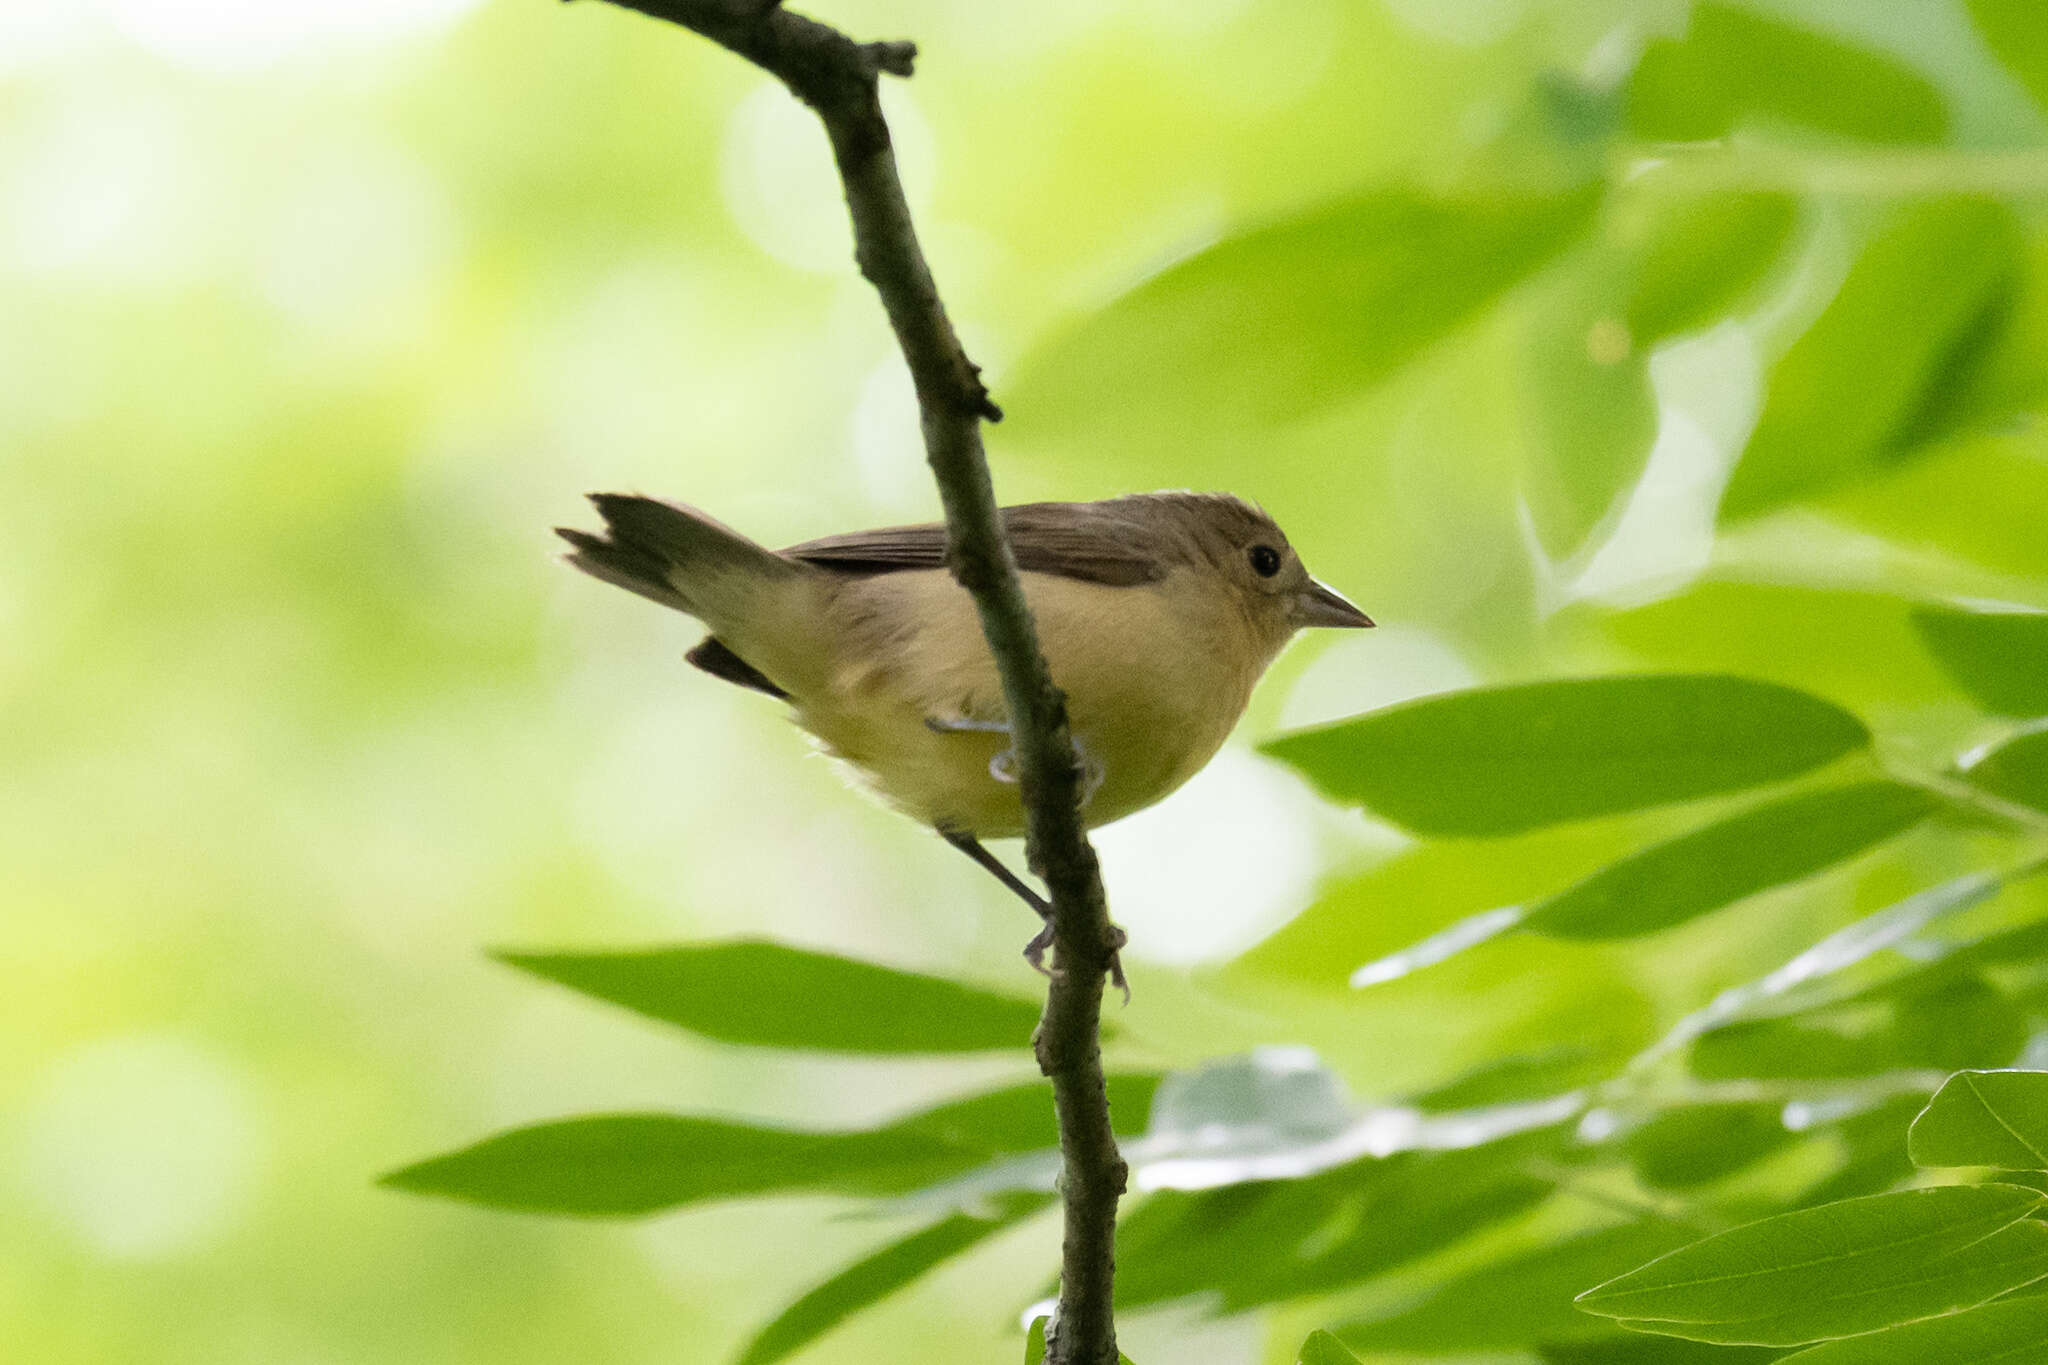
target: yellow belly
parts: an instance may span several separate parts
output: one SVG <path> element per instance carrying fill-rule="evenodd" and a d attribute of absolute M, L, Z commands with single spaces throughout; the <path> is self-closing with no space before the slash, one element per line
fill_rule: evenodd
<path fill-rule="evenodd" d="M 836 631 L 821 685 L 793 698 L 797 720 L 883 799 L 924 823 L 986 837 L 1013 837 L 1025 832 L 1018 789 L 996 760 L 1011 747 L 1007 734 L 934 728 L 932 723 L 1004 721 L 999 682 L 969 599 L 947 576 L 936 572 L 892 575 L 854 582 L 843 594 L 861 593 L 826 613 Z M 1024 582 L 1055 681 L 1067 694 L 1071 730 L 1097 783 L 1082 811 L 1089 826 L 1100 826 L 1151 804 L 1180 786 L 1211 758 L 1234 726 L 1265 657 L 1248 670 L 1236 662 L 1248 652 L 1219 635 L 1234 628 L 1227 616 L 1211 622 L 1173 605 L 1173 596 L 1154 588 L 1114 588 L 1027 573 Z"/>

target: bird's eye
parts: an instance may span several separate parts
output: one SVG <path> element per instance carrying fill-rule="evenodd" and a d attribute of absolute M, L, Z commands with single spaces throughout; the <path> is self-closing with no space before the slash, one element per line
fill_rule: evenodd
<path fill-rule="evenodd" d="M 1270 578 L 1279 572 L 1282 562 L 1279 552 L 1269 545 L 1259 544 L 1250 548 L 1249 555 L 1250 563 L 1256 573 L 1262 577 Z"/>

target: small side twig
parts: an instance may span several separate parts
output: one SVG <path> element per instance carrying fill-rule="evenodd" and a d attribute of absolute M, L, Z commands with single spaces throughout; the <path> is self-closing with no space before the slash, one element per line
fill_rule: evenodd
<path fill-rule="evenodd" d="M 1065 1218 L 1059 1314 L 1048 1344 L 1048 1365 L 1115 1365 L 1117 1356 L 1112 1309 L 1115 1215 L 1128 1175 L 1113 1136 L 1099 1049 L 1103 979 L 1116 947 L 1098 867 L 1080 815 L 1082 778 L 1069 731 L 1064 698 L 1051 679 L 1002 526 L 981 440 L 980 423 L 1002 418 L 953 329 L 916 237 L 879 100 L 879 75 L 910 76 L 917 49 L 909 42 L 859 43 L 826 25 L 781 8 L 777 0 L 612 0 L 616 4 L 692 29 L 771 73 L 819 115 L 831 145 L 853 223 L 856 263 L 880 296 L 916 386 L 925 448 L 945 509 L 951 571 L 973 599 L 1002 680 L 1027 818 L 1029 861 L 1051 891 L 1057 964 L 1033 1046 L 1041 1069 L 1052 1083 L 1063 1156 L 1062 1191 Z"/>

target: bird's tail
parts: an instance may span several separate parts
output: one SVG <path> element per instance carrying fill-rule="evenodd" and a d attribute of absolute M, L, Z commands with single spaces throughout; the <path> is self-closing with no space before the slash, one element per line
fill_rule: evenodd
<path fill-rule="evenodd" d="M 719 631 L 762 590 L 782 586 L 806 573 L 805 567 L 771 551 L 694 509 L 633 494 L 591 494 L 591 500 L 606 524 L 603 536 L 565 527 L 556 532 L 573 547 L 567 561 L 590 575 L 696 617 Z"/>

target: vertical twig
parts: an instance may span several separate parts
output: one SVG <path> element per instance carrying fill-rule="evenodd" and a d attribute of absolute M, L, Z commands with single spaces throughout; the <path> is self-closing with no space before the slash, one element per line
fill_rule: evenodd
<path fill-rule="evenodd" d="M 1116 1365 L 1112 1304 L 1115 1218 L 1127 1171 L 1114 1141 L 1099 1051 L 1100 1011 L 1112 932 L 1097 862 L 1080 817 L 1081 786 L 1062 694 L 1052 683 L 1001 522 L 981 440 L 980 423 L 1001 417 L 952 328 L 918 243 L 879 102 L 879 75 L 910 76 L 916 48 L 908 42 L 857 43 L 830 27 L 780 8 L 776 0 L 612 0 L 619 5 L 692 29 L 775 75 L 820 116 L 831 144 L 853 224 L 856 262 L 879 294 L 915 383 L 926 451 L 945 509 L 952 574 L 972 595 L 1003 683 L 1027 819 L 1029 859 L 1051 891 L 1057 966 L 1034 1042 L 1039 1067 L 1051 1081 L 1061 1137 L 1065 1223 L 1059 1315 L 1048 1342 L 1048 1365 Z"/>

